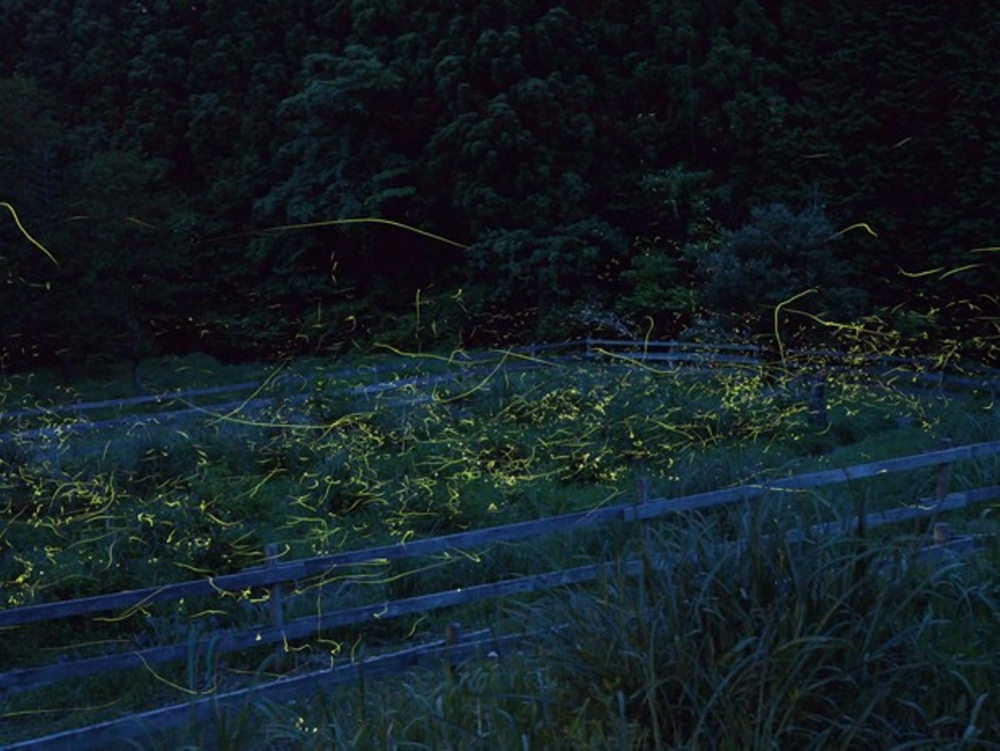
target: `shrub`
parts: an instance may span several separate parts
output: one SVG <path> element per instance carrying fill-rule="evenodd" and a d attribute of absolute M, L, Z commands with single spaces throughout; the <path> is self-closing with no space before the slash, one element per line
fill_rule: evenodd
<path fill-rule="evenodd" d="M 737 230 L 726 234 L 717 249 L 702 256 L 697 266 L 701 281 L 701 302 L 710 309 L 743 319 L 747 316 L 758 317 L 757 325 L 770 323 L 770 319 L 761 316 L 764 311 L 808 290 L 816 292 L 795 302 L 798 307 L 838 318 L 848 317 L 858 313 L 864 301 L 863 293 L 849 284 L 849 265 L 839 259 L 832 250 L 836 237 L 831 223 L 820 206 L 814 203 L 797 214 L 781 203 L 754 208 L 749 223 Z"/>

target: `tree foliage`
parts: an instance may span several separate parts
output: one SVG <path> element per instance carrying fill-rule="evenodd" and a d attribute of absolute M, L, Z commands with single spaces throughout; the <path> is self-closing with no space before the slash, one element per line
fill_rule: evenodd
<path fill-rule="evenodd" d="M 991 105 L 1000 90 L 1000 50 L 986 31 L 1000 25 L 1000 10 L 985 2 L 950 8 L 903 3 L 656 0 L 647 3 L 591 2 L 546 6 L 519 0 L 490 0 L 473 4 L 444 0 L 250 4 L 221 0 L 191 5 L 152 0 L 114 4 L 44 0 L 8 3 L 0 23 L 0 152 L 5 192 L 44 235 L 63 243 L 81 269 L 105 269 L 109 279 L 157 279 L 130 292 L 149 340 L 167 349 L 193 345 L 234 356 L 287 352 L 289 340 L 311 349 L 376 333 L 384 316 L 409 310 L 418 290 L 479 289 L 468 314 L 485 316 L 512 304 L 536 313 L 513 327 L 536 333 L 538 321 L 585 300 L 678 332 L 697 311 L 717 306 L 738 315 L 764 315 L 775 302 L 814 287 L 813 310 L 838 316 L 892 309 L 920 300 L 911 275 L 942 269 L 929 309 L 965 299 L 947 315 L 972 321 L 998 285 L 996 256 L 970 251 L 996 245 L 998 124 Z M 56 326 L 52 300 L 31 297 L 25 285 L 6 285 L 4 307 L 18 306 L 16 330 L 50 356 L 72 345 L 72 325 Z M 120 353 L 113 319 L 101 306 L 102 289 L 83 274 L 57 308 L 66 321 L 86 320 L 96 334 L 86 348 Z M 473 246 L 465 255 L 386 227 L 317 228 L 263 234 L 256 230 L 367 215 L 399 220 Z M 794 235 L 795 253 L 767 244 L 754 232 Z M 27 266 L 15 270 L 5 245 L 6 274 L 44 285 Z M 825 217 L 776 207 L 804 206 L 819 194 Z M 82 207 L 96 220 L 87 230 L 66 223 Z M 862 222 L 873 231 L 842 232 L 836 244 L 818 239 Z"/>
<path fill-rule="evenodd" d="M 821 207 L 814 203 L 798 213 L 781 204 L 770 204 L 752 209 L 749 222 L 736 230 L 725 234 L 717 249 L 705 254 L 699 261 L 698 270 L 702 278 L 702 302 L 713 312 L 727 314 L 740 318 L 765 318 L 760 314 L 800 295 L 810 295 L 797 305 L 842 321 L 862 313 L 863 291 L 850 286 L 850 267 L 833 252 L 838 237 Z"/>

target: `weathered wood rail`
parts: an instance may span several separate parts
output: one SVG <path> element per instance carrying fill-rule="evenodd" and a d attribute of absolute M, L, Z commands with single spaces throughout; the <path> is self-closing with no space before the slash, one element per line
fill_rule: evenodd
<path fill-rule="evenodd" d="M 237 412 L 244 418 L 250 412 L 259 411 L 275 404 L 279 399 L 268 395 L 258 396 L 266 388 L 267 383 L 248 382 L 237 384 L 123 399 L 75 403 L 0 412 L 0 424 L 18 425 L 0 434 L 0 442 L 29 442 L 41 439 L 64 439 L 71 435 L 83 435 L 111 429 L 129 430 L 140 427 L 155 427 L 197 418 L 217 418 Z M 393 392 L 442 384 L 480 373 L 491 372 L 495 367 L 483 367 L 479 360 L 455 360 L 458 372 L 430 375 L 409 376 L 361 385 L 345 386 L 339 391 L 346 396 L 377 397 Z M 280 400 L 286 407 L 301 404 L 313 396 L 308 390 L 309 380 L 295 376 L 276 380 L 279 386 L 295 383 L 301 393 L 283 395 Z M 250 396 L 244 399 L 193 405 L 194 398 L 216 394 L 235 393 L 240 391 L 253 391 Z M 505 363 L 502 367 L 506 371 L 528 368 L 542 364 L 526 362 Z M 89 418 L 87 414 L 102 410 L 118 411 L 118 416 L 96 420 Z M 125 408 L 158 406 L 158 410 L 126 415 L 121 414 Z M 24 427 L 33 418 L 45 418 L 50 423 L 39 427 Z M 331 375 L 345 378 L 356 374 L 352 371 L 342 371 Z M 55 425 L 51 424 L 52 417 L 61 420 Z M 378 371 L 376 367 L 371 374 L 377 378 Z"/>
<path fill-rule="evenodd" d="M 222 576 L 60 602 L 47 603 L 0 610 L 0 628 L 135 607 L 155 602 L 238 591 L 253 586 L 266 586 L 313 577 L 344 566 L 461 551 L 497 542 L 522 540 L 537 536 L 615 522 L 648 519 L 679 512 L 704 509 L 758 498 L 767 493 L 802 490 L 927 467 L 944 467 L 954 462 L 988 457 L 1000 453 L 1000 440 L 934 451 L 898 458 L 877 461 L 840 469 L 827 470 L 676 498 L 649 499 L 640 505 L 623 504 L 427 539 L 280 563 Z"/>
<path fill-rule="evenodd" d="M 867 528 L 921 518 L 937 519 L 943 513 L 1000 498 L 1000 484 L 949 494 L 948 485 L 951 463 L 1000 455 L 1000 440 L 800 475 L 678 498 L 639 499 L 639 502 L 406 543 L 282 563 L 271 561 L 263 567 L 221 577 L 57 603 L 48 603 L 0 611 L 0 628 L 133 607 L 156 601 L 231 591 L 250 586 L 275 586 L 357 563 L 472 550 L 494 542 L 516 540 L 606 523 L 650 520 L 671 514 L 757 500 L 767 494 L 792 492 L 924 468 L 934 468 L 935 496 L 912 505 L 859 517 L 854 515 L 789 533 L 790 541 L 805 541 L 861 526 Z M 273 701 L 285 700 L 357 679 L 358 675 L 375 676 L 405 670 L 447 654 L 451 660 L 475 653 L 496 652 L 525 640 L 526 635 L 502 637 L 484 631 L 458 645 L 435 641 L 380 656 L 240 690 L 11 745 L 10 749 L 86 749 L 169 728 L 195 717 L 208 717 L 220 707 L 247 702 L 258 692 Z M 608 564 L 595 564 L 329 612 L 236 632 L 225 631 L 200 636 L 202 646 L 210 645 L 215 654 L 305 639 L 322 630 L 466 604 L 485 599 L 505 597 L 594 580 L 609 573 Z M 190 656 L 190 643 L 0 673 L 0 690 L 13 690 L 127 668 L 144 667 Z M 922 550 L 931 557 L 975 547 L 974 538 L 936 536 Z M 637 573 L 642 563 L 631 559 L 622 563 L 625 573 Z"/>
<path fill-rule="evenodd" d="M 675 366 L 695 366 L 714 369 L 733 366 L 778 368 L 790 372 L 862 373 L 888 377 L 901 385 L 929 388 L 981 391 L 995 397 L 1000 390 L 1000 371 L 976 365 L 960 370 L 931 358 L 910 358 L 870 353 L 856 353 L 833 350 L 787 349 L 781 361 L 769 361 L 763 349 L 755 345 L 729 344 L 708 344 L 673 341 L 664 341 L 586 339 L 566 344 L 582 350 L 582 357 L 587 360 L 611 360 L 629 364 L 664 363 Z"/>
<path fill-rule="evenodd" d="M 407 377 L 345 388 L 346 395 L 375 397 L 393 391 L 437 385 L 495 369 L 482 363 L 486 360 L 500 358 L 498 367 L 505 372 L 546 365 L 552 358 L 580 360 L 584 362 L 611 361 L 627 365 L 664 364 L 674 367 L 709 368 L 754 367 L 768 364 L 760 347 L 753 345 L 696 343 L 692 342 L 596 339 L 595 338 L 531 345 L 511 350 L 490 352 L 481 357 L 455 358 L 452 363 L 460 372 Z M 191 401 L 202 396 L 260 389 L 263 385 L 254 381 L 236 384 L 115 400 L 65 404 L 0 412 L 0 425 L 21 422 L 35 418 L 61 418 L 61 424 L 30 428 L 21 425 L 0 434 L 0 442 L 63 438 L 69 434 L 83 434 L 109 429 L 165 424 L 200 417 L 224 414 L 236 409 L 249 410 L 264 408 L 275 401 L 267 396 L 193 406 Z M 978 368 L 968 372 L 953 372 L 940 368 L 930 359 L 847 353 L 830 350 L 788 350 L 786 361 L 778 365 L 790 370 L 840 369 L 882 374 L 913 386 L 978 390 L 995 396 L 1000 390 L 1000 371 Z M 163 406 L 163 410 L 99 420 L 88 420 L 87 413 L 102 410 L 122 410 L 146 406 Z M 286 398 L 286 403 L 304 402 L 308 394 Z M 351 371 L 344 371 L 334 375 L 344 376 Z M 185 405 L 179 409 L 169 407 L 180 404 Z M 371 374 L 377 378 L 377 367 Z"/>
<path fill-rule="evenodd" d="M 937 480 L 935 497 L 917 504 L 814 528 L 825 533 L 860 523 L 870 527 L 936 515 L 1000 497 L 1000 485 L 948 494 L 946 477 L 951 463 L 1000 454 L 1000 440 L 778 479 L 677 498 L 658 498 L 427 539 L 281 563 L 271 560 L 267 565 L 228 575 L 73 600 L 25 606 L 0 611 L 0 629 L 72 617 L 118 611 L 116 618 L 153 603 L 200 596 L 235 594 L 249 587 L 269 587 L 321 577 L 346 566 L 441 554 L 460 554 L 495 543 L 514 541 L 612 523 L 649 520 L 683 512 L 757 500 L 767 494 L 793 492 L 933 466 Z M 288 621 L 272 616 L 273 625 L 204 635 L 217 654 L 304 639 L 322 630 L 457 605 L 593 579 L 600 567 L 587 566 L 340 610 Z M 184 643 L 0 673 L 0 690 L 22 689 L 61 680 L 184 659 L 192 647 Z"/>
<path fill-rule="evenodd" d="M 270 702 L 290 701 L 303 696 L 315 695 L 356 681 L 401 674 L 418 667 L 424 667 L 444 662 L 455 663 L 477 656 L 487 655 L 496 657 L 545 634 L 522 634 L 498 636 L 487 629 L 468 634 L 460 643 L 450 644 L 443 639 L 343 664 L 327 669 L 284 678 L 261 685 L 195 698 L 185 702 L 81 728 L 68 730 L 3 746 L 6 751 L 85 751 L 89 749 L 118 749 L 123 742 L 138 738 L 148 739 L 157 733 L 167 731 L 186 722 L 202 722 L 229 708 L 236 711 L 259 696 Z"/>
<path fill-rule="evenodd" d="M 191 400 L 196 397 L 224 393 L 228 393 L 257 388 L 260 384 L 253 382 L 240 383 L 182 391 L 167 392 L 160 394 L 90 402 L 80 402 L 2 412 L 2 417 L 8 419 L 57 415 L 66 413 L 81 414 L 92 411 L 110 408 L 114 409 L 151 404 L 161 404 Z"/>
<path fill-rule="evenodd" d="M 715 367 L 739 365 L 762 365 L 760 346 L 752 345 L 728 344 L 709 344 L 675 341 L 632 341 L 593 339 L 586 339 L 583 357 L 588 360 L 607 359 L 620 360 L 630 363 L 660 362 L 676 365 L 697 365 L 705 367 Z"/>

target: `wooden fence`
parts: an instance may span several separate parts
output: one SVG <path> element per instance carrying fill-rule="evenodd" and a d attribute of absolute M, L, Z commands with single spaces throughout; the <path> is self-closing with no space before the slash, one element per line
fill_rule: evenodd
<path fill-rule="evenodd" d="M 10 428 L 0 434 L 0 443 L 23 443 L 45 439 L 63 439 L 71 435 L 81 435 L 112 429 L 120 433 L 141 427 L 156 427 L 180 421 L 201 418 L 216 418 L 239 411 L 241 417 L 275 404 L 279 400 L 273 396 L 256 396 L 265 391 L 266 383 L 247 382 L 231 385 L 115 400 L 85 402 L 0 412 L 0 424 Z M 394 392 L 442 384 L 480 373 L 491 373 L 496 367 L 483 367 L 480 360 L 456 360 L 460 372 L 403 377 L 388 381 L 345 387 L 341 391 L 342 395 L 373 398 Z M 280 400 L 284 406 L 293 407 L 304 402 L 313 395 L 307 390 L 309 379 L 288 377 L 275 381 L 281 389 L 290 385 L 300 393 L 282 396 Z M 251 396 L 243 399 L 194 405 L 193 401 L 200 396 L 251 391 Z M 505 371 L 529 368 L 542 364 L 522 361 L 503 365 Z M 150 406 L 159 409 L 138 414 L 122 415 L 124 409 Z M 119 413 L 114 417 L 96 420 L 89 417 L 91 413 L 109 410 Z M 30 423 L 43 418 L 47 424 L 40 427 L 25 427 Z M 354 371 L 340 371 L 331 377 L 347 377 L 354 375 Z M 376 380 L 379 374 L 376 367 L 370 373 Z"/>
<path fill-rule="evenodd" d="M 912 505 L 820 525 L 791 535 L 793 540 L 803 540 L 862 525 L 866 528 L 913 519 L 936 518 L 945 512 L 1000 498 L 1000 484 L 949 494 L 951 463 L 1000 455 L 1000 440 L 806 474 L 677 498 L 639 498 L 637 502 L 404 543 L 280 563 L 269 556 L 264 566 L 233 574 L 87 598 L 19 607 L 0 611 L 0 629 L 59 619 L 117 611 L 116 619 L 152 603 L 202 596 L 234 595 L 249 587 L 269 587 L 273 601 L 269 624 L 205 634 L 190 642 L 9 671 L 0 675 L 0 691 L 21 690 L 54 682 L 187 659 L 195 648 L 219 654 L 304 640 L 326 629 L 355 625 L 598 579 L 607 572 L 603 565 L 595 564 L 338 610 L 326 603 L 318 614 L 285 622 L 278 588 L 283 584 L 321 578 L 345 566 L 439 554 L 460 555 L 497 542 L 513 541 L 614 523 L 651 520 L 678 513 L 758 500 L 768 494 L 788 493 L 930 467 L 934 472 L 935 496 Z M 119 741 L 132 730 L 163 728 L 218 707 L 220 697 L 141 715 L 139 724 L 132 718 L 16 744 L 9 748 L 90 748 L 106 742 L 111 732 Z M 284 698 L 349 678 L 362 668 L 356 665 L 291 681 L 286 679 L 259 688 L 271 699 Z M 409 667 L 425 653 L 433 656 L 449 645 L 435 643 L 405 650 L 370 665 L 384 671 L 397 664 Z M 970 537 L 950 537 L 939 524 L 936 539 L 928 540 L 928 553 L 972 545 Z M 470 642 L 454 650 L 463 653 L 491 643 L 492 636 L 481 643 Z M 226 696 L 231 701 L 249 695 L 245 690 Z M 374 674 L 365 661 L 365 674 Z"/>
<path fill-rule="evenodd" d="M 47 438 L 61 438 L 71 434 L 80 434 L 107 429 L 127 429 L 147 423 L 163 424 L 204 414 L 208 412 L 217 414 L 243 406 L 246 400 L 215 402 L 202 406 L 194 406 L 193 402 L 200 397 L 249 391 L 260 387 L 255 383 L 240 383 L 229 385 L 130 398 L 74 403 L 0 412 L 0 423 L 9 429 L 0 434 L 0 443 L 34 441 Z M 122 416 L 122 411 L 138 407 L 155 407 L 155 411 Z M 116 413 L 116 417 L 94 420 L 89 416 L 100 411 Z M 42 427 L 28 427 L 40 421 L 44 422 Z"/>
<path fill-rule="evenodd" d="M 932 358 L 907 358 L 885 355 L 824 350 L 786 349 L 782 361 L 769 361 L 762 349 L 754 345 L 728 344 L 703 344 L 673 341 L 660 341 L 587 339 L 566 343 L 575 348 L 581 348 L 584 359 L 617 361 L 629 364 L 664 363 L 671 366 L 693 366 L 716 369 L 722 367 L 773 367 L 789 372 L 855 373 L 879 376 L 901 386 L 978 391 L 990 394 L 994 399 L 1000 391 L 1000 371 L 976 365 L 960 370 L 943 366 Z"/>
<path fill-rule="evenodd" d="M 583 357 L 589 360 L 602 359 L 615 359 L 633 363 L 653 362 L 674 365 L 696 365 L 706 367 L 724 367 L 738 365 L 759 365 L 763 363 L 760 346 L 752 345 L 726 344 L 709 344 L 674 341 L 642 341 L 586 339 Z"/>
<path fill-rule="evenodd" d="M 0 444 L 58 438 L 110 429 L 125 430 L 145 425 L 158 425 L 239 410 L 261 409 L 275 402 L 272 398 L 262 397 L 193 406 L 191 400 L 208 395 L 260 390 L 264 384 L 251 382 L 125 399 L 68 404 L 0 412 L 0 425 L 8 425 L 8 431 L 0 434 Z M 553 360 L 612 361 L 628 365 L 659 364 L 671 367 L 708 368 L 756 367 L 768 364 L 761 348 L 755 345 L 698 343 L 674 341 L 579 339 L 487 353 L 486 357 L 502 358 L 499 368 L 505 372 L 545 365 Z M 900 384 L 918 387 L 976 390 L 991 394 L 995 398 L 1000 389 L 1000 371 L 982 368 L 960 373 L 937 368 L 932 360 L 846 353 L 828 350 L 788 350 L 781 366 L 789 370 L 848 370 L 888 376 Z M 401 378 L 379 382 L 377 368 L 370 373 L 377 382 L 344 389 L 344 395 L 375 397 L 400 390 L 433 386 L 497 369 L 492 365 L 483 365 L 484 356 L 453 361 L 459 372 Z M 88 419 L 88 413 L 103 410 L 122 410 L 147 406 L 164 407 L 155 412 L 97 420 Z M 64 420 L 58 425 L 27 428 L 23 422 L 38 418 Z M 290 405 L 309 399 L 304 378 L 300 395 L 284 399 Z M 351 375 L 348 370 L 333 375 Z"/>

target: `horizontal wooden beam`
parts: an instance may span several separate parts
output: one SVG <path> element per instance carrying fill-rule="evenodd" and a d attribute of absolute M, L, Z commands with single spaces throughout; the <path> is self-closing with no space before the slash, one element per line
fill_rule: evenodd
<path fill-rule="evenodd" d="M 48 683 L 184 659 L 195 649 L 211 649 L 215 655 L 302 640 L 326 629 L 362 624 L 462 605 L 486 599 L 495 599 L 594 580 L 614 570 L 635 574 L 643 563 L 637 560 L 629 560 L 616 570 L 614 564 L 597 564 L 521 577 L 504 581 L 457 588 L 399 600 L 331 611 L 318 616 L 309 616 L 291 621 L 284 625 L 246 629 L 238 632 L 218 632 L 201 636 L 198 643 L 177 644 L 71 662 L 17 670 L 0 674 L 0 690 L 24 689 Z M 915 505 L 866 515 L 864 521 L 865 529 L 930 516 L 1000 498 L 1000 484 L 971 491 L 950 494 L 940 501 L 924 500 Z M 805 531 L 793 530 L 786 534 L 789 542 L 805 542 L 834 534 L 855 531 L 859 525 L 856 516 L 844 520 L 814 525 Z M 663 560 L 659 565 L 673 565 L 670 561 Z M 723 542 L 722 547 L 741 544 Z"/>
<path fill-rule="evenodd" d="M 162 732 L 186 722 L 211 722 L 218 712 L 227 709 L 238 711 L 261 696 L 271 702 L 281 702 L 326 691 L 365 678 L 375 678 L 398 673 L 442 660 L 464 660 L 494 652 L 500 657 L 505 653 L 537 638 L 534 634 L 495 636 L 489 629 L 471 633 L 459 644 L 447 644 L 441 640 L 301 675 L 265 682 L 248 688 L 222 693 L 213 693 L 182 703 L 81 728 L 72 729 L 4 746 L 7 751 L 82 751 L 119 748 L 135 739 L 147 739 L 152 734 Z"/>
<path fill-rule="evenodd" d="M 236 592 L 251 586 L 267 586 L 326 574 L 340 567 L 380 561 L 398 560 L 415 556 L 452 553 L 496 542 L 515 540 L 618 521 L 639 520 L 755 499 L 766 493 L 794 491 L 964 460 L 1000 454 L 1000 441 L 993 441 L 802 475 L 678 498 L 658 498 L 640 505 L 626 504 L 427 539 L 282 563 L 267 569 L 259 568 L 211 578 L 72 600 L 0 610 L 0 627 L 4 627 L 120 609 L 136 608 L 156 602 L 194 596 Z"/>

